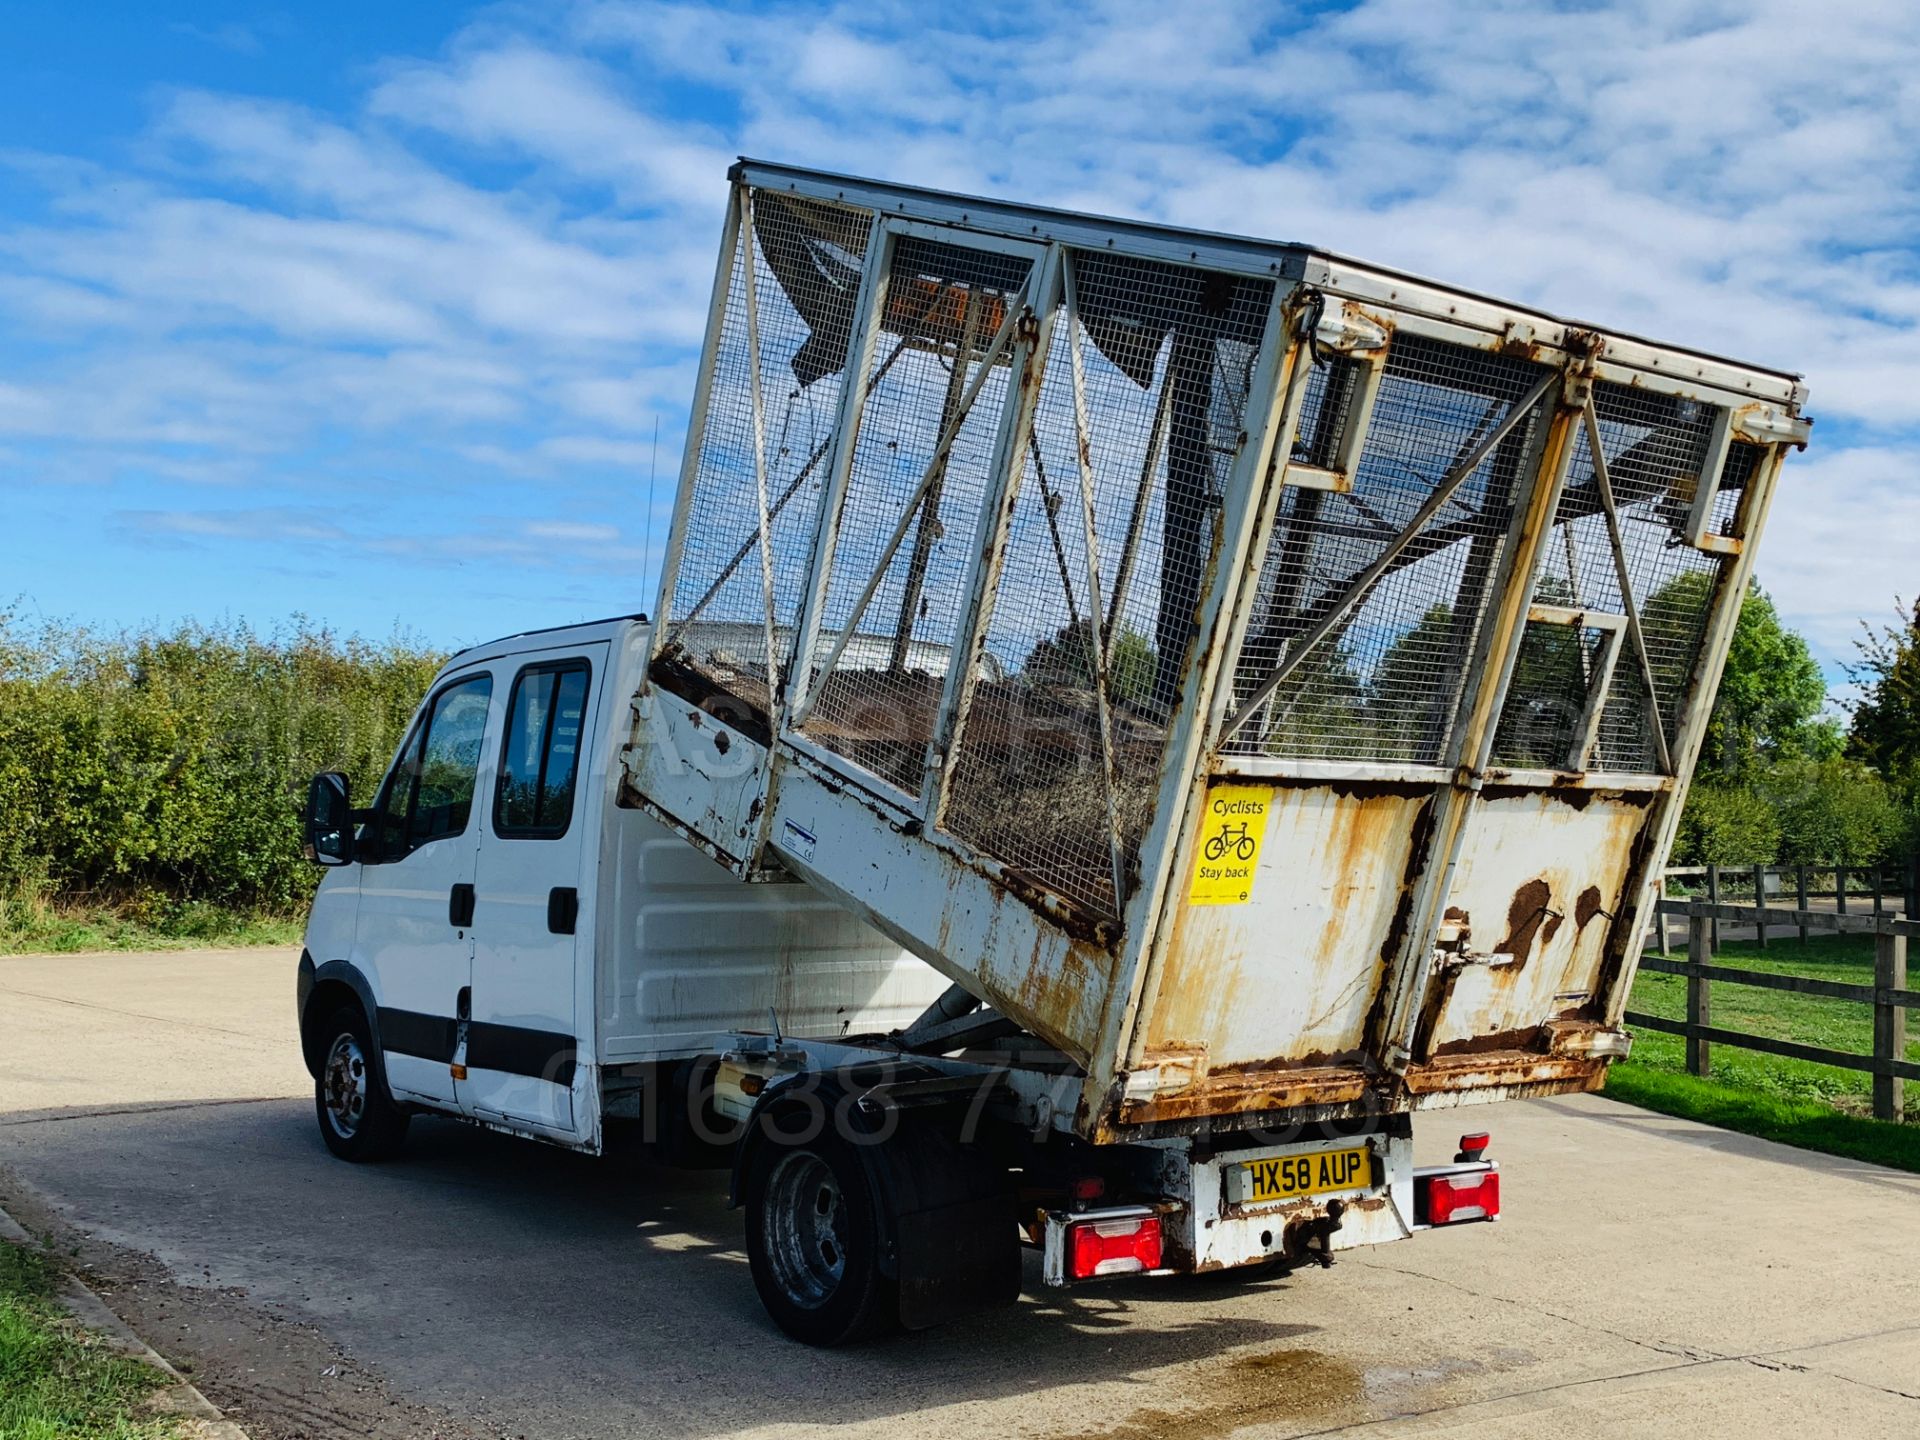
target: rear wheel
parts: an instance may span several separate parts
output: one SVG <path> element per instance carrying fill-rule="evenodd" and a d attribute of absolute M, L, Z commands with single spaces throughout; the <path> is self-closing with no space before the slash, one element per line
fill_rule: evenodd
<path fill-rule="evenodd" d="M 366 1019 L 357 1006 L 343 1006 L 323 1028 L 322 1064 L 316 1079 L 316 1113 L 324 1142 L 334 1155 L 353 1162 L 384 1160 L 398 1151 L 408 1129 L 409 1117 L 393 1103 L 374 1059 L 374 1049 Z"/>
<path fill-rule="evenodd" d="M 825 1136 L 806 1144 L 757 1147 L 747 1185 L 747 1237 L 750 1268 L 761 1299 L 772 1318 L 788 1335 L 809 1345 L 834 1346 L 877 1335 L 898 1323 L 896 1284 L 880 1272 L 880 1229 L 871 1187 L 859 1158 L 837 1138 Z"/>

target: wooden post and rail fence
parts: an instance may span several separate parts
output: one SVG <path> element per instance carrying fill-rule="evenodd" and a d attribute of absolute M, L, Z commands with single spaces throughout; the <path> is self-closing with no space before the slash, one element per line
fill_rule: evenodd
<path fill-rule="evenodd" d="M 1656 912 L 1659 953 L 1642 956 L 1641 968 L 1687 980 L 1686 1019 L 1678 1021 L 1630 1010 L 1623 1017 L 1630 1026 L 1677 1035 L 1685 1040 L 1687 1071 L 1704 1077 L 1710 1071 L 1712 1046 L 1719 1044 L 1872 1074 L 1872 1115 L 1889 1121 L 1903 1118 L 1905 1080 L 1920 1080 L 1920 1064 L 1907 1059 L 1907 1010 L 1920 1008 L 1920 992 L 1908 988 L 1908 940 L 1920 934 L 1920 862 L 1901 867 L 1674 867 L 1666 872 L 1667 881 L 1694 881 L 1706 898 L 1662 898 Z M 1722 1029 L 1712 1024 L 1711 985 L 1716 982 L 1861 1003 L 1873 1007 L 1873 1053 L 1865 1055 Z M 1768 932 L 1796 931 L 1802 943 L 1813 933 L 1873 935 L 1874 972 L 1872 985 L 1755 971 L 1713 963 L 1720 927 L 1752 927 L 1760 947 L 1768 945 Z M 1687 959 L 1670 959 L 1669 920 L 1685 920 Z M 1734 888 L 1752 890 L 1753 904 L 1730 904 L 1724 897 Z M 1791 880 L 1792 907 L 1769 905 L 1769 896 L 1785 893 Z M 1832 900 L 1834 909 L 1812 908 L 1815 900 Z M 1831 889 L 1813 882 L 1832 875 Z"/>

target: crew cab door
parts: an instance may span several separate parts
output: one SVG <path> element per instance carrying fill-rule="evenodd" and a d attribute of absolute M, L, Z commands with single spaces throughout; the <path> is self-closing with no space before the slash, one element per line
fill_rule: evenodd
<path fill-rule="evenodd" d="M 499 736 L 492 742 L 496 768 L 476 870 L 470 1015 L 464 1057 L 468 1075 L 460 1090 L 463 1108 L 478 1118 L 506 1120 L 560 1133 L 575 1131 L 572 1091 L 575 1070 L 577 933 L 591 933 L 592 875 L 583 875 L 583 860 L 597 857 L 598 788 L 605 773 L 593 765 L 597 685 L 607 670 L 608 645 L 601 643 L 514 657 L 500 666 L 507 687 Z"/>
<path fill-rule="evenodd" d="M 451 1069 L 457 1043 L 459 998 L 468 981 L 472 941 L 472 910 L 479 829 L 473 805 L 495 683 L 491 670 L 478 666 L 447 678 L 430 696 L 382 786 L 360 842 L 361 894 L 355 929 L 357 962 L 373 987 L 378 1006 L 378 1028 L 389 1085 L 404 1099 L 423 1099 L 451 1109 L 457 1099 Z"/>

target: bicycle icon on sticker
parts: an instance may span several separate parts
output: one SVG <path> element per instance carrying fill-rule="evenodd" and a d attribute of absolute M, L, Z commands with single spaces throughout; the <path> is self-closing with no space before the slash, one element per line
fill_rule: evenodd
<path fill-rule="evenodd" d="M 1203 847 L 1205 858 L 1211 862 L 1221 861 L 1230 851 L 1240 861 L 1252 861 L 1258 846 L 1249 831 L 1249 826 L 1245 822 L 1223 826 L 1219 832 L 1207 839 Z"/>

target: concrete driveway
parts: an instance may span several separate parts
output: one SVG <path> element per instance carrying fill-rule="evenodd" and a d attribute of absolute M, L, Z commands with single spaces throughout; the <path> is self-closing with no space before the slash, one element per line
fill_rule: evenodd
<path fill-rule="evenodd" d="M 74 1247 L 116 1307 L 257 1435 L 795 1436 L 813 1433 L 1100 1440 L 1299 1435 L 1910 1436 L 1920 1433 L 1920 1177 L 1790 1150 L 1585 1097 L 1479 1109 L 1461 1119 L 1491 1129 L 1505 1170 L 1507 1219 L 1344 1257 L 1334 1271 L 1256 1283 L 1118 1282 L 1053 1295 L 1032 1284 L 1018 1308 L 853 1352 L 818 1353 L 787 1343 L 761 1314 L 719 1178 L 599 1162 L 441 1122 L 416 1122 L 406 1157 L 386 1167 L 348 1167 L 321 1148 L 293 1035 L 293 955 L 282 950 L 0 959 L 0 1202 Z M 1427 1153 L 1449 1152 L 1460 1122 L 1443 1114 L 1424 1121 Z"/>

